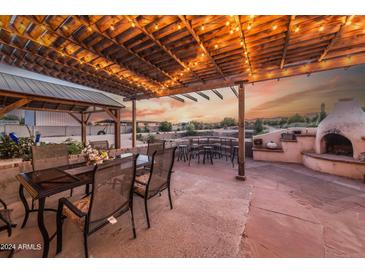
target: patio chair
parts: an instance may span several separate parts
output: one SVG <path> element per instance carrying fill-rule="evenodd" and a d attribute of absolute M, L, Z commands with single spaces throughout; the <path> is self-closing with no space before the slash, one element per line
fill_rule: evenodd
<path fill-rule="evenodd" d="M 91 147 L 98 150 L 102 150 L 106 151 L 109 150 L 109 142 L 107 140 L 104 140 L 100 141 L 90 141 L 89 143 Z"/>
<path fill-rule="evenodd" d="M 9 209 L 4 201 L 0 199 L 0 203 L 2 206 L 2 208 L 0 208 L 0 232 L 6 230 L 8 234 L 8 237 L 11 237 L 12 233 L 12 228 L 16 228 L 16 224 L 13 224 L 11 221 L 11 209 Z M 14 253 L 14 249 L 8 250 L 6 250 L 0 249 L 1 252 L 9 251 L 9 255 L 8 253 L 7 257 L 12 257 Z"/>
<path fill-rule="evenodd" d="M 38 146 L 32 146 L 32 162 L 33 170 L 35 171 L 47 169 L 57 167 L 64 166 L 69 164 L 69 160 L 68 149 L 66 144 L 48 144 L 50 145 Z"/>
<path fill-rule="evenodd" d="M 164 151 L 165 147 L 165 143 L 167 143 L 163 140 L 159 140 L 157 141 L 148 141 L 147 154 L 148 156 L 152 156 L 155 151 Z"/>
<path fill-rule="evenodd" d="M 92 185 L 89 195 L 77 201 L 72 202 L 66 198 L 61 198 L 59 201 L 57 217 L 57 254 L 62 251 L 62 226 L 64 217 L 68 218 L 78 224 L 83 233 L 84 241 L 84 247 L 85 257 L 88 257 L 88 237 L 109 223 L 114 223 L 118 217 L 129 211 L 131 212 L 131 219 L 132 223 L 133 237 L 136 238 L 136 234 L 133 211 L 133 187 L 135 179 L 136 165 L 136 160 L 139 155 L 131 155 L 131 156 L 118 159 L 104 163 L 95 167 Z"/>
<path fill-rule="evenodd" d="M 66 144 L 48 144 L 50 145 L 38 146 L 32 146 L 32 165 L 33 171 L 37 171 L 56 167 L 65 166 L 69 164 L 69 160 L 68 149 Z M 26 216 L 21 227 L 25 227 L 27 221 Z M 31 207 L 32 211 L 34 208 L 34 204 L 35 200 L 32 199 Z M 74 195 L 73 194 L 73 189 L 70 189 L 70 196 Z"/>
<path fill-rule="evenodd" d="M 174 163 L 176 147 L 166 149 L 162 152 L 155 151 L 152 157 L 150 172 L 151 173 L 136 177 L 136 183 L 134 187 L 134 191 L 136 194 L 144 199 L 145 211 L 147 222 L 148 228 L 150 228 L 150 223 L 148 211 L 148 200 L 149 200 L 158 194 L 160 195 L 163 190 L 167 189 L 169 198 L 170 208 L 173 209 L 170 184 L 171 182 L 171 176 Z"/>

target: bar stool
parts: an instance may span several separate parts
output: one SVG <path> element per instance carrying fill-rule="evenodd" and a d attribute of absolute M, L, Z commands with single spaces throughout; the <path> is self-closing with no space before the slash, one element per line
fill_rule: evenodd
<path fill-rule="evenodd" d="M 211 164 L 213 165 L 213 152 L 214 154 L 213 147 L 211 146 L 206 146 L 208 145 L 204 146 L 203 147 L 203 148 L 201 152 L 202 154 L 203 152 L 203 164 L 205 164 L 205 162 L 206 158 L 210 159 Z M 200 152 L 198 155 L 198 163 L 200 163 Z"/>
<path fill-rule="evenodd" d="M 184 144 L 180 144 L 179 146 L 178 144 L 178 157 L 177 161 L 183 160 L 185 162 L 189 159 L 188 154 L 188 145 Z"/>
<path fill-rule="evenodd" d="M 192 143 L 189 148 L 189 153 L 188 151 L 189 159 L 189 165 L 190 167 L 191 159 L 195 159 L 195 157 L 199 157 L 199 154 L 200 148 L 199 144 L 196 143 Z"/>
<path fill-rule="evenodd" d="M 238 148 L 240 147 L 236 146 L 233 146 L 232 149 L 232 153 L 231 160 L 233 168 L 234 166 L 234 161 L 237 155 L 237 164 L 238 162 Z"/>

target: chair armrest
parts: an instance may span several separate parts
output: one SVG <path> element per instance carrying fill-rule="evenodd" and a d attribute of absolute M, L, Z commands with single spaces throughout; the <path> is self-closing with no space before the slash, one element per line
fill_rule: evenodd
<path fill-rule="evenodd" d="M 7 209 L 7 206 L 5 202 L 1 199 L 0 198 L 0 202 L 4 207 L 4 209 Z"/>
<path fill-rule="evenodd" d="M 88 214 L 81 211 L 71 203 L 68 199 L 64 198 L 61 198 L 59 201 L 59 210 L 62 210 L 63 208 L 63 206 L 67 206 L 74 214 L 81 218 L 87 215 Z"/>

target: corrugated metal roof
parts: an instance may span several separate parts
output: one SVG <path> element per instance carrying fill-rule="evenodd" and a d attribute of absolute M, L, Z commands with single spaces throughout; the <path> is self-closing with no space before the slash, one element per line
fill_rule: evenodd
<path fill-rule="evenodd" d="M 113 99 L 102 93 L 92 91 L 48 82 L 24 77 L 12 75 L 0 71 L 0 90 L 17 92 L 28 95 L 37 96 L 47 97 L 55 99 L 67 100 L 88 103 L 92 105 L 100 105 L 112 107 L 117 107 L 122 108 L 124 106 Z"/>

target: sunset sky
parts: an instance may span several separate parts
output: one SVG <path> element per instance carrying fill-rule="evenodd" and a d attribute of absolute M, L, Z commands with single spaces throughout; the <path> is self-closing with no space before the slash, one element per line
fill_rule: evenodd
<path fill-rule="evenodd" d="M 346 70 L 342 69 L 312 74 L 308 77 L 305 75 L 281 79 L 246 85 L 246 119 L 265 118 L 292 115 L 296 113 L 303 114 L 318 112 L 322 102 L 326 103 L 326 111 L 330 112 L 336 101 L 342 98 L 355 98 L 361 105 L 365 106 L 365 65 L 360 65 Z M 196 94 L 190 94 L 198 99 L 198 103 L 187 99 L 183 103 L 168 97 L 137 101 L 137 121 L 170 121 L 174 123 L 195 120 L 207 122 L 219 122 L 225 117 L 232 117 L 237 119 L 237 99 L 229 88 L 219 89 L 225 100 L 220 99 L 210 90 L 203 92 L 210 97 L 209 101 Z M 0 71 L 47 81 L 79 87 L 81 86 L 74 84 L 5 65 L 0 63 Z M 122 97 L 107 93 L 110 96 L 126 106 L 122 113 L 122 120 L 131 120 L 131 103 L 124 102 Z M 58 115 L 53 115 L 51 119 L 58 120 L 60 125 L 68 117 L 67 123 L 76 122 L 67 115 Z M 97 113 L 92 116 L 91 121 L 96 121 L 109 118 L 106 114 Z"/>
<path fill-rule="evenodd" d="M 303 114 L 318 112 L 322 102 L 326 103 L 326 111 L 330 111 L 333 107 L 335 102 L 341 98 L 353 98 L 359 101 L 361 105 L 365 106 L 365 64 L 345 70 L 343 69 L 324 72 L 313 74 L 308 77 L 306 75 L 282 79 L 279 81 L 275 80 L 246 85 L 246 115 L 247 119 L 261 118 L 281 116 L 288 116 L 296 113 Z M 194 96 L 199 99 L 197 103 L 185 98 L 185 103 L 177 101 L 168 97 L 157 99 L 137 101 L 137 120 L 143 120 L 181 122 L 196 120 L 208 122 L 220 121 L 225 117 L 232 117 L 237 118 L 237 99 L 230 89 L 220 89 L 225 100 L 220 99 L 211 91 L 204 91 L 210 98 L 209 102 L 196 94 Z M 130 104 L 124 104 L 127 106 L 122 115 L 124 119 L 129 120 L 130 116 L 131 108 Z"/>

